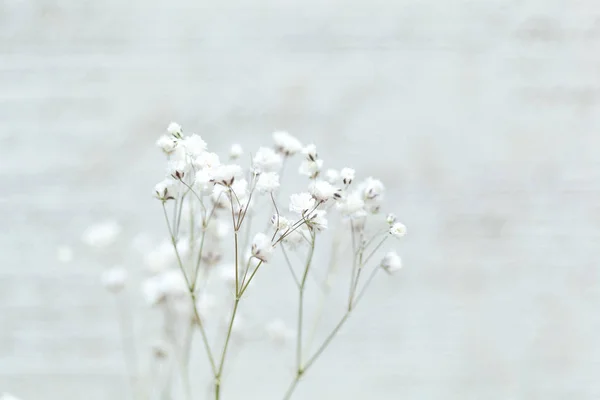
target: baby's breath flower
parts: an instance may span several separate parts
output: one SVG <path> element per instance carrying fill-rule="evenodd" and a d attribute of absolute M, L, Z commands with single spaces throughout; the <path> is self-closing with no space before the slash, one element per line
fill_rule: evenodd
<path fill-rule="evenodd" d="M 389 233 L 393 236 L 397 238 L 400 238 L 406 235 L 406 228 L 404 224 L 397 222 L 395 222 L 389 229 Z"/>
<path fill-rule="evenodd" d="M 380 265 L 387 272 L 391 274 L 401 269 L 402 267 L 402 261 L 399 255 L 394 251 L 389 251 L 383 258 Z"/>
<path fill-rule="evenodd" d="M 378 201 L 382 197 L 385 190 L 383 183 L 379 180 L 369 177 L 363 182 L 362 187 L 363 195 L 365 200 L 373 200 L 377 199 Z"/>
<path fill-rule="evenodd" d="M 265 172 L 274 172 L 278 171 L 281 167 L 282 163 L 282 159 L 281 155 L 277 154 L 273 149 L 265 147 L 258 148 L 258 150 L 253 159 L 253 168 L 255 171 L 260 173 Z"/>
<path fill-rule="evenodd" d="M 271 218 L 271 222 L 275 229 L 278 230 L 282 230 L 284 231 L 292 226 L 292 222 L 286 218 L 280 215 L 276 214 L 274 214 Z"/>
<path fill-rule="evenodd" d="M 168 269 L 160 273 L 149 278 L 144 282 L 143 289 L 146 299 L 150 305 L 155 305 L 161 302 L 168 297 L 176 298 L 188 295 L 189 293 L 187 285 L 184 277 L 178 269 Z"/>
<path fill-rule="evenodd" d="M 115 267 L 111 269 L 104 272 L 102 276 L 102 283 L 106 290 L 113 293 L 118 293 L 124 288 L 127 277 L 127 272 L 123 268 Z"/>
<path fill-rule="evenodd" d="M 236 143 L 237 144 L 233 144 L 230 149 L 229 155 L 232 160 L 236 160 L 237 159 L 243 155 L 243 149 L 241 145 Z"/>
<path fill-rule="evenodd" d="M 264 262 L 268 262 L 268 261 L 272 254 L 273 248 L 271 241 L 269 237 L 263 233 L 257 233 L 254 237 L 252 244 L 251 250 L 254 257 Z"/>
<path fill-rule="evenodd" d="M 195 177 L 194 186 L 195 184 L 195 190 L 198 195 L 203 195 L 211 193 L 213 189 L 214 183 L 214 177 L 210 174 L 208 170 L 200 170 L 196 172 Z"/>
<path fill-rule="evenodd" d="M 205 141 L 197 134 L 192 135 L 181 140 L 181 145 L 185 148 L 188 154 L 192 156 L 198 156 L 202 154 L 202 153 L 206 151 L 207 145 Z"/>
<path fill-rule="evenodd" d="M 347 185 L 351 184 L 355 177 L 355 170 L 350 168 L 343 168 L 340 173 L 341 178 L 343 183 Z"/>
<path fill-rule="evenodd" d="M 366 214 L 365 207 L 365 203 L 363 200 L 361 195 L 357 192 L 353 192 L 342 198 L 336 205 L 341 214 L 346 217 L 353 218 L 358 218 L 362 217 Z"/>
<path fill-rule="evenodd" d="M 304 147 L 302 151 L 303 153 L 306 157 L 308 161 L 316 161 L 318 158 L 317 150 L 315 145 L 314 144 L 310 144 L 305 147 Z"/>
<path fill-rule="evenodd" d="M 115 221 L 109 221 L 97 224 L 87 228 L 83 234 L 83 242 L 90 246 L 97 247 L 106 247 L 114 243 L 121 232 L 121 226 Z"/>
<path fill-rule="evenodd" d="M 266 172 L 259 175 L 256 184 L 256 188 L 259 192 L 264 193 L 270 193 L 278 189 L 280 185 L 279 180 L 279 175 L 274 172 Z"/>
<path fill-rule="evenodd" d="M 291 135 L 287 132 L 283 131 L 278 131 L 273 133 L 273 137 L 275 144 L 276 150 L 286 156 L 290 156 L 295 154 L 302 150 L 302 144 L 298 139 Z"/>
<path fill-rule="evenodd" d="M 160 340 L 156 340 L 151 346 L 151 352 L 154 358 L 159 359 L 166 359 L 169 355 L 171 352 L 171 346 L 168 341 Z"/>
<path fill-rule="evenodd" d="M 322 231 L 328 228 L 328 222 L 325 216 L 326 216 L 326 211 L 322 210 L 317 210 L 313 213 L 312 213 L 308 219 L 308 225 L 318 231 Z"/>
<path fill-rule="evenodd" d="M 154 190 L 154 196 L 158 199 L 164 202 L 165 201 L 170 200 L 175 198 L 172 193 L 172 189 L 174 182 L 170 179 L 165 179 L 155 185 Z"/>
<path fill-rule="evenodd" d="M 310 189 L 311 193 L 316 200 L 320 202 L 324 202 L 334 197 L 339 198 L 340 194 L 338 193 L 338 189 L 331 185 L 328 181 L 316 180 L 311 185 Z"/>
<path fill-rule="evenodd" d="M 397 216 L 395 214 L 391 213 L 389 213 L 386 217 L 386 221 L 390 226 L 393 225 L 396 221 L 397 220 Z"/>
<path fill-rule="evenodd" d="M 167 135 L 163 135 L 157 140 L 156 145 L 157 147 L 161 148 L 164 153 L 168 155 L 172 153 L 175 149 L 176 148 L 178 143 L 176 139 L 172 136 Z"/>
<path fill-rule="evenodd" d="M 220 165 L 213 170 L 213 178 L 215 182 L 226 186 L 230 186 L 234 183 L 235 179 L 242 175 L 242 168 L 238 165 L 232 164 L 227 165 Z"/>
<path fill-rule="evenodd" d="M 180 138 L 182 134 L 182 127 L 178 124 L 176 122 L 172 122 L 168 125 L 167 130 L 167 131 L 169 134 L 178 138 Z"/>
<path fill-rule="evenodd" d="M 304 213 L 307 211 L 312 209 L 315 205 L 315 200 L 312 195 L 306 192 L 303 192 L 298 194 L 292 194 L 290 198 L 289 210 L 293 212 L 300 213 Z"/>
<path fill-rule="evenodd" d="M 203 169 L 212 169 L 217 167 L 220 165 L 220 161 L 219 157 L 216 153 L 208 152 L 202 152 L 195 157 L 193 163 L 196 168 Z"/>
<path fill-rule="evenodd" d="M 328 169 L 325 174 L 325 176 L 328 182 L 332 184 L 336 184 L 340 179 L 340 172 L 334 169 Z"/>
<path fill-rule="evenodd" d="M 189 164 L 185 161 L 179 160 L 181 161 L 170 161 L 167 165 L 167 174 L 175 179 L 179 180 L 183 179 L 185 175 L 189 170 Z"/>
<path fill-rule="evenodd" d="M 303 175 L 307 176 L 311 179 L 316 178 L 319 174 L 323 165 L 323 160 L 318 159 L 314 161 L 308 160 L 304 160 L 301 164 L 299 168 L 299 173 Z"/>
<path fill-rule="evenodd" d="M 283 241 L 286 245 L 290 247 L 290 249 L 295 249 L 299 246 L 305 243 L 309 243 L 311 238 L 310 233 L 308 229 L 305 225 L 301 225 L 292 231 L 287 233 Z M 284 232 L 282 235 L 286 233 Z"/>

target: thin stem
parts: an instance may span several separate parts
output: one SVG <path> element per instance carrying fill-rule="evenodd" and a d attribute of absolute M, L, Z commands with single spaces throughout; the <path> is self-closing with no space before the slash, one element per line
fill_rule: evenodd
<path fill-rule="evenodd" d="M 386 235 L 381 241 L 371 252 L 366 258 L 364 262 L 366 265 L 375 253 L 385 242 L 388 238 L 389 236 Z"/>
<path fill-rule="evenodd" d="M 291 262 L 285 249 L 285 247 L 283 243 L 280 246 L 289 269 L 291 273 L 295 283 L 298 288 L 300 287 L 300 283 L 293 269 Z"/>
<path fill-rule="evenodd" d="M 244 286 L 241 289 L 238 297 L 240 297 L 244 294 L 248 287 L 250 283 L 254 277 L 260 267 L 263 263 L 262 259 L 255 268 L 254 270 L 248 279 L 248 280 Z"/>
<path fill-rule="evenodd" d="M 283 400 L 289 400 L 291 397 L 299 382 L 301 376 L 300 374 L 296 374 L 293 380 L 289 386 L 284 396 Z"/>
<path fill-rule="evenodd" d="M 315 242 L 316 234 L 311 231 L 311 246 L 300 285 L 299 290 L 298 318 L 297 333 L 297 344 L 296 348 L 297 368 L 299 374 L 301 374 L 303 370 L 302 363 L 302 345 L 303 325 L 304 303 L 304 294 L 305 286 L 309 271 L 311 266 L 315 248 Z"/>
<path fill-rule="evenodd" d="M 378 266 L 374 268 L 369 277 L 356 297 L 354 305 L 354 307 L 356 306 L 366 291 L 366 290 L 369 286 L 380 268 L 379 266 Z"/>
<path fill-rule="evenodd" d="M 168 228 L 172 244 L 177 258 L 178 264 L 185 279 L 188 288 L 192 287 L 191 286 L 188 278 L 182 261 L 177 247 L 177 242 L 172 230 L 164 202 L 163 203 L 163 208 L 164 214 Z"/>
<path fill-rule="evenodd" d="M 232 314 L 229 322 L 228 329 L 219 365 L 219 368 L 215 377 L 216 381 L 215 392 L 215 399 L 220 399 L 221 379 L 223 370 L 227 352 L 229 345 L 235 319 L 239 303 L 240 298 L 236 297 L 233 308 Z"/>
<path fill-rule="evenodd" d="M 351 312 L 347 311 L 343 316 L 331 333 L 328 336 L 312 357 L 309 358 L 304 367 L 304 371 L 311 367 L 316 360 L 323 352 L 347 320 Z"/>

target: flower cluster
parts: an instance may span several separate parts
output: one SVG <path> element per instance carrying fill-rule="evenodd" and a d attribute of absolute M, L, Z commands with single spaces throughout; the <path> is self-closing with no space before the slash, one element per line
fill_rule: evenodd
<path fill-rule="evenodd" d="M 338 271 L 350 275 L 349 295 L 340 327 L 361 299 L 378 270 L 392 274 L 402 267 L 401 259 L 393 249 L 379 254 L 389 237 L 402 238 L 407 230 L 393 213 L 383 217 L 380 211 L 384 207 L 385 187 L 381 181 L 372 177 L 358 178 L 355 170 L 348 167 L 323 171 L 324 164 L 315 144 L 304 144 L 288 132 L 278 131 L 272 134 L 273 144 L 252 149 L 249 166 L 237 164 L 245 150 L 238 144 L 233 144 L 225 157 L 212 152 L 203 138 L 196 134 L 187 134 L 179 124 L 171 123 L 156 144 L 167 157 L 165 177 L 154 187 L 153 194 L 161 206 L 168 232 L 166 240 L 147 252 L 143 293 L 149 305 L 163 310 L 169 317 L 167 331 L 172 330 L 174 320 L 187 329 L 198 329 L 208 356 L 214 382 L 215 398 L 219 398 L 223 365 L 232 337 L 243 337 L 238 306 L 267 263 L 272 269 L 287 264 L 294 285 L 300 293 L 297 335 L 280 319 L 275 319 L 266 325 L 265 335 L 280 344 L 295 339 L 298 356 L 295 383 L 329 344 L 328 340 L 311 356 L 304 347 L 302 335 L 304 291 L 309 283 L 308 277 L 320 264 L 314 256 L 316 242 L 329 240 L 342 241 L 347 247 L 346 267 L 334 268 L 322 276 Z M 127 274 L 121 268 L 114 268 L 104 273 L 103 282 L 107 290 L 116 293 L 123 290 Z M 107 225 L 86 234 L 86 242 L 102 247 L 111 241 L 116 226 Z M 193 335 L 184 335 L 164 346 L 165 338 L 154 353 L 164 359 L 172 347 L 186 348 Z M 211 325 L 226 327 L 226 334 L 220 348 L 216 350 L 207 338 Z M 282 181 L 282 170 L 295 162 L 299 176 Z M 307 261 L 296 265 L 288 255 L 290 251 L 299 253 Z M 216 295 L 220 288 L 218 282 L 226 283 L 220 295 Z M 227 308 L 214 312 L 225 303 Z M 215 354 L 222 354 L 220 361 Z"/>

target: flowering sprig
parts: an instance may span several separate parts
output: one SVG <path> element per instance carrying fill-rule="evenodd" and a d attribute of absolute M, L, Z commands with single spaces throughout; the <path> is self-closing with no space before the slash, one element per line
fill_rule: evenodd
<path fill-rule="evenodd" d="M 239 144 L 233 144 L 225 158 L 209 151 L 207 143 L 197 134 L 186 135 L 179 124 L 171 123 L 156 144 L 168 158 L 165 177 L 154 187 L 153 194 L 160 202 L 168 233 L 168 241 L 157 247 L 148 257 L 149 275 L 144 284 L 144 293 L 150 305 L 184 317 L 186 333 L 181 340 L 171 339 L 171 346 L 180 347 L 184 354 L 182 373 L 187 395 L 191 397 L 187 366 L 193 330 L 199 330 L 210 369 L 214 399 L 220 399 L 224 372 L 232 339 L 240 329 L 239 305 L 263 268 L 278 268 L 280 251 L 298 291 L 296 335 L 292 335 L 282 320 L 275 319 L 266 329 L 267 334 L 281 342 L 296 339 L 295 375 L 283 399 L 291 397 L 300 379 L 326 349 L 357 305 L 379 270 L 392 274 L 402 267 L 401 259 L 393 249 L 373 261 L 390 236 L 402 238 L 407 230 L 392 213 L 382 220 L 379 212 L 383 205 L 385 188 L 382 182 L 370 177 L 357 182 L 355 169 L 347 167 L 322 173 L 324 163 L 314 144 L 306 145 L 287 132 L 278 131 L 273 134 L 273 145 L 260 147 L 252 153 L 250 165 L 244 167 L 237 163 L 244 151 Z M 351 273 L 345 310 L 336 326 L 314 352 L 310 353 L 304 329 L 308 319 L 304 308 L 310 276 L 318 280 L 316 272 L 322 264 L 315 256 L 316 243 L 327 240 L 327 231 L 349 233 L 333 241 L 344 241 L 351 249 L 347 268 L 341 270 Z M 215 279 L 226 281 L 227 293 L 223 300 L 230 308 L 221 314 L 228 316 L 222 341 L 218 347 L 209 341 L 211 311 L 216 301 L 207 294 L 216 286 Z M 299 155 L 298 174 L 305 177 L 300 187 L 290 189 L 295 182 L 290 178 L 283 182 L 281 176 L 284 166 Z M 108 290 L 119 293 L 124 287 L 125 274 L 118 269 L 105 273 L 104 281 Z M 304 253 L 304 263 L 295 266 L 288 252 Z M 283 190 L 290 193 L 287 205 L 277 204 Z M 323 287 L 328 287 L 333 270 L 330 266 Z M 169 353 L 164 345 L 155 354 Z M 370 271 L 367 280 L 362 279 L 366 270 Z"/>

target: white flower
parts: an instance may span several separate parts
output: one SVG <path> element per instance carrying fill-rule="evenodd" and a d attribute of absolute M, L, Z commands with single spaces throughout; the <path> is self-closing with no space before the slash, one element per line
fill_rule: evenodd
<path fill-rule="evenodd" d="M 386 217 L 386 221 L 390 226 L 394 224 L 396 222 L 397 218 L 395 214 L 391 213 L 389 213 Z"/>
<path fill-rule="evenodd" d="M 328 222 L 325 216 L 326 216 L 326 211 L 322 210 L 316 210 L 309 218 L 309 225 L 318 231 L 322 231 L 328 228 Z"/>
<path fill-rule="evenodd" d="M 347 185 L 351 184 L 355 177 L 355 170 L 350 168 L 343 168 L 340 173 L 341 178 L 344 184 Z"/>
<path fill-rule="evenodd" d="M 274 214 L 271 218 L 271 222 L 275 229 L 278 230 L 285 230 L 292 226 L 292 222 L 286 218 L 280 215 L 276 214 Z"/>
<path fill-rule="evenodd" d="M 300 213 L 304 213 L 309 210 L 313 209 L 315 205 L 315 200 L 312 195 L 306 192 L 303 192 L 298 194 L 292 194 L 290 198 L 289 210 L 293 212 Z"/>
<path fill-rule="evenodd" d="M 173 136 L 163 135 L 157 140 L 156 145 L 157 147 L 161 148 L 163 152 L 167 154 L 171 154 L 175 149 L 176 148 L 178 143 L 176 139 Z"/>
<path fill-rule="evenodd" d="M 383 258 L 380 265 L 387 272 L 391 274 L 401 269 L 402 267 L 402 261 L 399 255 L 394 251 L 389 251 Z"/>
<path fill-rule="evenodd" d="M 106 247 L 114 243 L 121 232 L 121 226 L 115 221 L 106 221 L 108 222 L 101 223 L 88 227 L 83 234 L 83 242 L 90 246 L 97 247 Z"/>
<path fill-rule="evenodd" d="M 184 160 L 180 160 L 178 161 L 170 161 L 167 165 L 167 174 L 175 179 L 179 180 L 183 179 L 185 175 L 189 170 L 190 165 Z"/>
<path fill-rule="evenodd" d="M 189 291 L 184 277 L 179 269 L 169 269 L 149 278 L 144 282 L 143 289 L 146 299 L 150 305 L 155 305 L 162 301 L 167 297 L 171 297 L 175 298 L 182 297 L 189 295 Z"/>
<path fill-rule="evenodd" d="M 198 170 L 195 175 L 195 179 L 194 183 L 196 187 L 195 190 L 199 195 L 203 195 L 211 193 L 213 186 L 213 177 L 208 170 Z"/>
<path fill-rule="evenodd" d="M 73 257 L 73 250 L 68 246 L 61 246 L 57 248 L 57 258 L 59 262 L 66 263 L 72 261 Z"/>
<path fill-rule="evenodd" d="M 278 151 L 286 156 L 290 156 L 295 154 L 302 150 L 302 144 L 298 139 L 291 135 L 287 132 L 283 131 L 278 131 L 273 133 L 273 137 L 277 151 Z"/>
<path fill-rule="evenodd" d="M 385 190 L 383 183 L 379 180 L 370 177 L 365 180 L 361 186 L 362 192 L 363 190 L 363 195 L 365 200 L 370 200 L 381 199 Z"/>
<path fill-rule="evenodd" d="M 337 170 L 333 169 L 328 169 L 325 174 L 326 178 L 329 183 L 333 184 L 337 183 L 340 179 L 340 174 Z"/>
<path fill-rule="evenodd" d="M 200 169 L 212 169 L 217 167 L 220 165 L 220 161 L 219 157 L 216 153 L 208 152 L 203 152 L 196 156 L 193 162 L 194 166 Z"/>
<path fill-rule="evenodd" d="M 171 122 L 168 126 L 167 128 L 167 132 L 172 135 L 176 137 L 180 137 L 182 134 L 182 127 L 178 124 L 175 122 Z"/>
<path fill-rule="evenodd" d="M 336 204 L 337 208 L 343 216 L 353 218 L 358 218 L 363 217 L 366 213 L 364 208 L 365 204 L 361 196 L 358 192 L 354 192 L 349 194 Z"/>
<path fill-rule="evenodd" d="M 233 160 L 237 159 L 243 155 L 243 149 L 241 145 L 236 143 L 231 146 L 229 154 L 230 158 Z"/>
<path fill-rule="evenodd" d="M 154 190 L 154 196 L 161 201 L 165 201 L 169 200 L 174 199 L 173 195 L 172 190 L 174 183 L 171 179 L 166 179 L 155 185 Z"/>
<path fill-rule="evenodd" d="M 338 189 L 333 186 L 327 181 L 318 180 L 313 182 L 310 188 L 311 193 L 316 200 L 320 202 L 324 202 L 334 197 L 340 198 L 340 194 L 338 193 Z"/>
<path fill-rule="evenodd" d="M 222 184 L 226 186 L 231 186 L 237 177 L 238 178 L 242 173 L 242 168 L 238 165 L 232 164 L 227 165 L 221 165 L 217 167 L 213 170 L 213 178 L 216 183 Z"/>
<path fill-rule="evenodd" d="M 192 136 L 186 137 L 181 141 L 181 145 L 185 148 L 188 154 L 192 156 L 198 156 L 202 154 L 202 153 L 206 151 L 207 145 L 205 141 L 197 134 L 193 134 Z"/>
<path fill-rule="evenodd" d="M 229 191 L 227 188 L 221 185 L 215 185 L 212 190 L 211 198 L 216 207 L 221 208 L 226 208 L 230 206 L 229 197 L 228 198 Z"/>
<path fill-rule="evenodd" d="M 320 172 L 323 165 L 323 160 L 317 160 L 313 161 L 309 160 L 304 160 L 301 164 L 299 168 L 299 173 L 306 176 L 310 177 L 312 179 L 316 177 Z"/>
<path fill-rule="evenodd" d="M 310 243 L 311 235 L 308 229 L 305 225 L 300 225 L 302 226 L 296 228 L 292 231 L 284 231 L 281 235 L 285 235 L 283 242 L 291 248 L 289 249 L 296 249 L 300 245 L 306 243 Z"/>
<path fill-rule="evenodd" d="M 158 273 L 163 271 L 176 263 L 176 255 L 173 248 L 172 244 L 170 240 L 166 240 L 162 242 L 146 255 L 144 259 L 149 272 L 154 273 Z"/>
<path fill-rule="evenodd" d="M 274 172 L 278 171 L 281 167 L 282 163 L 282 158 L 280 154 L 276 153 L 273 149 L 265 147 L 258 148 L 258 150 L 253 159 L 253 169 L 257 172 Z"/>
<path fill-rule="evenodd" d="M 282 344 L 290 340 L 295 336 L 292 330 L 288 328 L 283 320 L 276 319 L 272 321 L 266 325 L 265 330 L 269 338 L 278 344 Z"/>
<path fill-rule="evenodd" d="M 406 232 L 406 228 L 404 224 L 397 222 L 396 221 L 389 229 L 389 233 L 393 236 L 399 238 L 405 236 Z"/>
<path fill-rule="evenodd" d="M 279 175 L 274 172 L 268 172 L 264 173 L 261 173 L 258 177 L 256 184 L 256 188 L 259 192 L 264 193 L 269 193 L 274 191 L 278 189 L 280 185 L 279 180 Z"/>
<path fill-rule="evenodd" d="M 262 233 L 257 233 L 254 237 L 251 250 L 254 257 L 264 262 L 268 262 L 269 259 L 272 254 L 273 249 L 270 238 L 266 235 Z"/>
<path fill-rule="evenodd" d="M 315 162 L 318 158 L 316 147 L 314 144 L 308 144 L 302 151 L 304 155 L 306 155 L 307 160 Z"/>
<path fill-rule="evenodd" d="M 127 272 L 123 268 L 115 267 L 111 269 L 104 272 L 102 276 L 102 283 L 105 289 L 113 293 L 117 293 L 121 291 L 124 287 L 127 279 Z"/>

